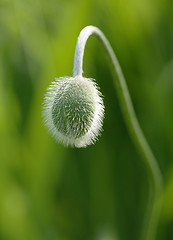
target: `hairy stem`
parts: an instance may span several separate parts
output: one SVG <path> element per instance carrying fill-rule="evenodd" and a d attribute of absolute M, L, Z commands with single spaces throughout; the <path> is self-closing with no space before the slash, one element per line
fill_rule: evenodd
<path fill-rule="evenodd" d="M 82 75 L 83 58 L 84 54 L 85 46 L 88 38 L 92 35 L 96 35 L 103 45 L 107 53 L 108 53 L 113 70 L 114 80 L 114 84 L 119 98 L 120 104 L 127 127 L 130 135 L 137 149 L 141 155 L 147 170 L 149 178 L 150 193 L 148 201 L 148 206 L 146 211 L 146 215 L 143 223 L 143 227 L 141 237 L 142 240 L 154 240 L 158 221 L 161 204 L 162 186 L 162 176 L 157 162 L 148 144 L 137 119 L 131 99 L 125 79 L 119 63 L 117 58 L 109 42 L 103 33 L 97 27 L 91 26 L 87 26 L 81 31 L 77 41 L 74 60 L 73 76 Z"/>

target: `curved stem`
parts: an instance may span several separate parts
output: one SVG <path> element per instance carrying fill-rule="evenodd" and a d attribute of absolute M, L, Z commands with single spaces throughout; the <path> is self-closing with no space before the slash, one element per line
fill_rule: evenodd
<path fill-rule="evenodd" d="M 84 51 L 87 40 L 92 34 L 96 35 L 103 45 L 110 58 L 114 76 L 114 83 L 119 99 L 124 118 L 125 121 L 130 134 L 135 145 L 142 157 L 148 173 L 150 186 L 150 193 L 148 207 L 146 212 L 146 216 L 144 220 L 143 227 L 142 235 L 141 240 L 154 240 L 156 228 L 158 223 L 159 213 L 161 205 L 162 181 L 162 176 L 159 167 L 155 158 L 145 138 L 137 119 L 131 99 L 125 79 L 119 63 L 115 54 L 109 42 L 103 33 L 97 27 L 91 26 L 87 26 L 81 31 L 77 41 L 75 53 L 74 62 L 73 75 L 74 77 L 78 75 L 82 76 L 82 71 Z"/>

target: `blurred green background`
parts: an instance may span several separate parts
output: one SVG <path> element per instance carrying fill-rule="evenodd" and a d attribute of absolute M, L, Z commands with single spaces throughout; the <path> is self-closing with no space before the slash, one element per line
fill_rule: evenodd
<path fill-rule="evenodd" d="M 163 205 L 158 227 L 157 240 L 173 240 L 173 234 L 173 87 L 173 0 L 167 0 L 99 0 L 0 0 L 0 240 L 138 240 L 148 195 L 148 187 L 147 176 L 141 160 L 129 136 L 124 123 L 109 67 L 103 51 L 95 38 L 90 39 L 87 44 L 84 61 L 84 76 L 95 78 L 104 96 L 105 111 L 104 130 L 96 144 L 83 149 L 66 148 L 54 141 L 42 123 L 41 112 L 42 101 L 47 88 L 51 82 L 56 77 L 72 75 L 73 61 L 76 39 L 81 29 L 87 25 L 94 25 L 100 28 L 108 38 L 117 55 L 125 75 L 139 121 L 148 140 L 158 160 L 159 165 L 163 174 L 165 187 Z"/>

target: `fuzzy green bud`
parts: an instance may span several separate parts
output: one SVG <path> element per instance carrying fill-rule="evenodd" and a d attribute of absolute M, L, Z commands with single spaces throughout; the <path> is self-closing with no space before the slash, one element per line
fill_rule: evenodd
<path fill-rule="evenodd" d="M 49 128 L 51 133 L 59 142 L 63 142 L 65 146 L 85 147 L 91 144 L 95 141 L 101 130 L 104 113 L 104 107 L 102 98 L 97 86 L 95 82 L 91 79 L 85 78 L 81 76 L 77 76 L 75 77 L 67 77 L 56 79 L 50 86 L 45 97 L 43 114 L 45 119 L 45 123 Z"/>

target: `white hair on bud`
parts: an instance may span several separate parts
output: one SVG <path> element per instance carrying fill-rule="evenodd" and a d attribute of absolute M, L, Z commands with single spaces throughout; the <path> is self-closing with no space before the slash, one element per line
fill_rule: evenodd
<path fill-rule="evenodd" d="M 48 128 L 50 132 L 57 141 L 62 143 L 66 146 L 79 147 L 85 147 L 95 142 L 102 129 L 102 125 L 104 114 L 104 107 L 102 97 L 102 95 L 99 91 L 96 83 L 91 79 L 80 76 L 76 76 L 74 77 L 65 77 L 56 79 L 49 87 L 46 94 L 44 99 L 43 110 L 43 115 L 45 124 Z"/>

